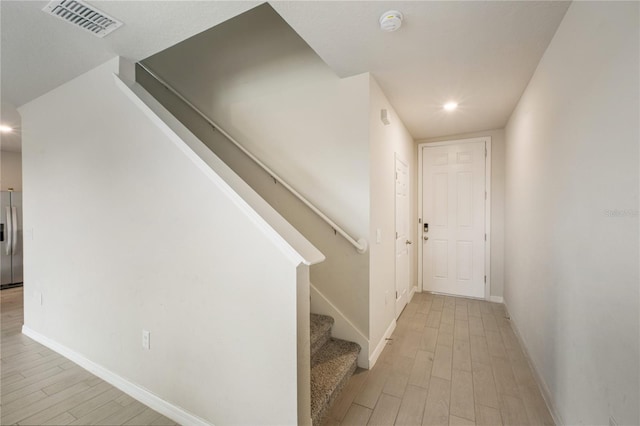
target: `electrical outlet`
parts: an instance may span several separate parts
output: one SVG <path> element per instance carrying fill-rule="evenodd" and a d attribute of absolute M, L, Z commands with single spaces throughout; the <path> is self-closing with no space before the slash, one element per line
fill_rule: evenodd
<path fill-rule="evenodd" d="M 150 348 L 150 331 L 146 330 L 143 330 L 142 333 L 142 347 L 147 350 L 151 349 Z"/>

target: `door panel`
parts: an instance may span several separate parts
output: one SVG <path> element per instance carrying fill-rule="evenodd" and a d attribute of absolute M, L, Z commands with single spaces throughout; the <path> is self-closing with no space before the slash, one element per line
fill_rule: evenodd
<path fill-rule="evenodd" d="M 422 147 L 423 173 L 423 200 L 422 213 L 423 223 L 428 225 L 428 231 L 423 227 L 423 290 L 473 297 L 484 297 L 485 253 L 485 142 L 474 142 L 432 147 Z"/>
<path fill-rule="evenodd" d="M 396 232 L 395 246 L 396 260 L 396 278 L 396 319 L 400 314 L 408 302 L 409 286 L 410 277 L 409 270 L 409 203 L 408 166 L 404 163 L 396 156 L 395 165 L 395 210 Z"/>

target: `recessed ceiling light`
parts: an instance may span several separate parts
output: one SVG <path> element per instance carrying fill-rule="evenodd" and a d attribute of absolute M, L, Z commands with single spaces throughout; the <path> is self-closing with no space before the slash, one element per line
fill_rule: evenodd
<path fill-rule="evenodd" d="M 455 102 L 449 102 L 445 104 L 444 104 L 443 108 L 447 111 L 451 111 L 455 110 L 458 106 L 459 105 Z"/>
<path fill-rule="evenodd" d="M 8 133 L 13 131 L 13 128 L 9 126 L 5 125 L 0 125 L 0 132 L 4 133 Z"/>

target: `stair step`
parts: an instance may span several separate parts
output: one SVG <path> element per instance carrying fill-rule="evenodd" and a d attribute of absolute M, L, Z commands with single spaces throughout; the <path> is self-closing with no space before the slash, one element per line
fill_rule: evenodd
<path fill-rule="evenodd" d="M 357 366 L 356 362 L 361 348 L 357 343 L 331 338 L 317 353 L 311 360 L 311 412 L 313 425 L 319 425 L 332 403 L 345 385 L 355 370 Z"/>
<path fill-rule="evenodd" d="M 334 319 L 329 316 L 314 314 L 310 314 L 310 348 L 311 358 L 313 358 L 321 347 L 325 345 L 329 340 L 331 336 L 331 329 L 334 323 Z"/>

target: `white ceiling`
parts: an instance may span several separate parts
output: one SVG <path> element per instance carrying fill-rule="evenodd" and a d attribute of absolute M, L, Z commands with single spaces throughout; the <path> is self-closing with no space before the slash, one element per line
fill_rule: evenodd
<path fill-rule="evenodd" d="M 469 2 L 395 1 L 277 1 L 270 4 L 339 76 L 348 76 L 371 71 L 415 139 L 503 127 L 511 113 L 568 7 L 568 2 L 475 1 Z M 1 0 L 0 5 L 1 40 L 1 92 L 3 104 L 21 105 L 117 55 L 136 60 L 141 60 L 247 10 L 262 2 L 243 1 L 88 1 L 93 5 L 126 24 L 102 40 L 40 11 L 48 2 Z M 405 16 L 404 26 L 395 33 L 382 33 L 378 26 L 378 17 L 388 9 L 400 9 Z M 443 113 L 441 105 L 451 99 L 458 101 L 461 107 L 454 113 Z"/>
<path fill-rule="evenodd" d="M 348 76 L 371 71 L 414 138 L 419 139 L 504 127 L 508 119 L 569 6 L 569 2 L 549 1 L 378 1 L 301 2 L 272 2 L 273 7 L 339 76 Z M 378 17 L 388 9 L 397 9 L 404 14 L 403 28 L 391 34 L 379 30 Z M 457 101 L 460 108 L 454 113 L 446 113 L 441 106 L 449 100 Z"/>

